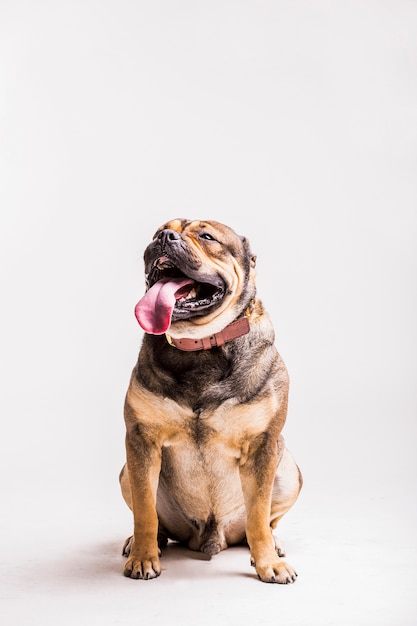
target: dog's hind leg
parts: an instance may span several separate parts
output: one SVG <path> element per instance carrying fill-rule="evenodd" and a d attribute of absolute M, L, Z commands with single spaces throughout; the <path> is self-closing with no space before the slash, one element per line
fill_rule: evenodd
<path fill-rule="evenodd" d="M 123 498 L 128 506 L 132 511 L 132 499 L 130 483 L 128 469 L 126 463 L 122 469 L 119 475 L 119 481 Z"/>
<path fill-rule="evenodd" d="M 270 521 L 271 531 L 275 529 L 279 521 L 283 516 L 293 505 L 296 501 L 300 492 L 303 482 L 301 473 L 293 457 L 289 450 L 285 448 L 282 458 L 278 466 L 274 481 L 271 504 L 271 517 Z M 277 552 L 280 557 L 285 556 L 285 550 L 277 537 L 273 534 L 273 538 Z"/>

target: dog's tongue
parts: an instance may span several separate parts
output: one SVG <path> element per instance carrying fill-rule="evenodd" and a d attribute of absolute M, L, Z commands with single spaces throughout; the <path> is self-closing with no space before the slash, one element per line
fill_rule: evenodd
<path fill-rule="evenodd" d="M 189 278 L 165 278 L 160 280 L 152 286 L 138 303 L 135 308 L 135 315 L 140 325 L 145 332 L 157 335 L 165 333 L 170 326 L 172 313 L 176 300 L 187 295 L 195 284 L 193 280 Z"/>

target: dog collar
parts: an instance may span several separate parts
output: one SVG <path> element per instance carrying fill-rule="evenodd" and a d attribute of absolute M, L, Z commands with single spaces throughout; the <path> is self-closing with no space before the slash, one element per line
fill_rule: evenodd
<path fill-rule="evenodd" d="M 208 350 L 214 347 L 220 347 L 225 343 L 231 341 L 248 333 L 250 329 L 248 314 L 244 316 L 226 326 L 223 330 L 201 339 L 187 338 L 176 339 L 165 333 L 168 342 L 173 346 L 183 351 L 191 351 Z"/>

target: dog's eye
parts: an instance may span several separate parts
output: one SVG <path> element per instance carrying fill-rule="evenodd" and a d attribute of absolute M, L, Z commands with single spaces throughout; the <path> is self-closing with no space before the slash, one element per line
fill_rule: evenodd
<path fill-rule="evenodd" d="M 210 241 L 216 241 L 216 240 L 211 234 L 207 232 L 204 232 L 199 235 L 199 237 L 202 239 Z"/>

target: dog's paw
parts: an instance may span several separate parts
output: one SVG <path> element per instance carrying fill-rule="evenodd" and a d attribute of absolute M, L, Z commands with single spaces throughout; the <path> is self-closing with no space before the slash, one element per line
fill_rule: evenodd
<path fill-rule="evenodd" d="M 131 578 L 147 580 L 155 578 L 159 576 L 161 572 L 160 562 L 157 556 L 154 557 L 138 558 L 130 556 L 127 561 L 124 570 L 124 575 Z"/>
<path fill-rule="evenodd" d="M 259 579 L 263 582 L 272 583 L 287 584 L 295 582 L 297 575 L 296 571 L 287 563 L 282 560 L 277 560 L 271 563 L 256 564 L 255 560 L 251 557 L 251 565 L 255 567 Z"/>
<path fill-rule="evenodd" d="M 206 554 L 209 556 L 213 556 L 217 554 L 222 550 L 222 547 L 219 540 L 210 540 L 206 542 L 199 548 L 201 552 Z"/>
<path fill-rule="evenodd" d="M 126 539 L 126 540 L 123 546 L 122 551 L 122 556 L 127 557 L 129 557 L 133 546 L 134 538 L 135 537 L 131 536 Z M 158 537 L 158 556 L 161 556 L 161 546 L 159 543 L 159 535 Z M 168 539 L 167 538 L 163 545 L 166 545 L 168 541 Z"/>

